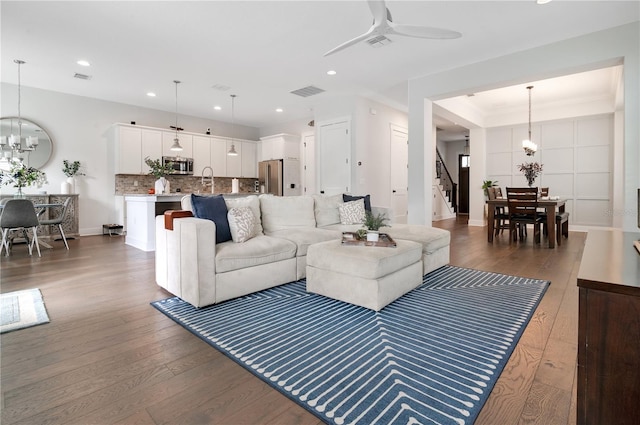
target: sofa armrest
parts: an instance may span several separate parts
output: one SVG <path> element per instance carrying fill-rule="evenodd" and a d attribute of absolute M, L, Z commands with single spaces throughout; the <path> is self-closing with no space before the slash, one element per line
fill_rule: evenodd
<path fill-rule="evenodd" d="M 173 217 L 172 223 L 173 231 L 165 228 L 165 216 L 157 216 L 156 221 L 156 280 L 159 286 L 197 307 L 203 306 L 215 303 L 215 278 L 216 230 L 215 223 L 209 220 L 192 217 Z"/>
<path fill-rule="evenodd" d="M 174 230 L 174 219 L 179 218 L 193 217 L 193 212 L 186 210 L 168 210 L 164 212 L 164 225 L 165 229 L 170 230 Z"/>

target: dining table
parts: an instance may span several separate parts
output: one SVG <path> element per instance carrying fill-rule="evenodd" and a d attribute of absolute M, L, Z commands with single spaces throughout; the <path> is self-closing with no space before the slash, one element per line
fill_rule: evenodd
<path fill-rule="evenodd" d="M 556 234 L 555 218 L 557 213 L 561 213 L 565 211 L 566 199 L 554 199 L 542 197 L 538 199 L 538 206 L 545 209 L 546 217 L 547 221 L 546 224 L 548 235 L 548 248 L 555 248 Z M 492 243 L 493 241 L 495 230 L 495 218 L 496 210 L 501 207 L 508 208 L 508 199 L 506 197 L 487 200 L 488 209 L 488 242 Z"/>

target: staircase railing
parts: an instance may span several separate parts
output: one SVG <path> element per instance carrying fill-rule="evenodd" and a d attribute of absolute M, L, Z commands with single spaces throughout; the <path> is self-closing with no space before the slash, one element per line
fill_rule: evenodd
<path fill-rule="evenodd" d="M 454 211 L 457 211 L 457 184 L 453 180 L 438 149 L 436 148 L 437 157 L 436 162 L 436 177 L 440 179 L 440 183 L 443 187 L 443 188 L 453 207 Z"/>

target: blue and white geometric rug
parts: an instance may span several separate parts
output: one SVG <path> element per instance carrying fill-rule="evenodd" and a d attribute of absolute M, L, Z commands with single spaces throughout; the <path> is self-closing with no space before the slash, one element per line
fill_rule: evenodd
<path fill-rule="evenodd" d="M 550 282 L 455 267 L 445 266 L 425 276 L 423 284 L 378 312 L 306 292 L 304 280 L 298 281 L 204 308 L 198 309 L 176 297 L 151 303 L 160 311 L 329 424 L 469 424 L 474 422 Z"/>
<path fill-rule="evenodd" d="M 5 293 L 0 295 L 0 333 L 3 333 L 25 328 L 30 327 L 49 322 L 49 318 L 47 314 L 40 290 L 38 288 Z"/>

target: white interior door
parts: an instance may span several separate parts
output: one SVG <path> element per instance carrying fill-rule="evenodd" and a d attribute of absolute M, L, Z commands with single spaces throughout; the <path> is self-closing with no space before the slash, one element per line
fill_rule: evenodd
<path fill-rule="evenodd" d="M 393 223 L 407 223 L 408 207 L 408 134 L 407 130 L 401 127 L 391 124 L 391 129 L 390 134 L 391 140 L 390 147 L 390 173 L 391 201 L 392 217 Z"/>
<path fill-rule="evenodd" d="M 303 194 L 310 195 L 316 194 L 316 177 L 315 154 L 315 134 L 312 132 L 308 133 L 303 133 L 302 136 L 303 145 L 302 143 L 303 165 L 302 163 L 303 171 L 303 188 L 304 186 Z"/>
<path fill-rule="evenodd" d="M 330 195 L 347 192 L 350 190 L 351 178 L 350 168 L 351 156 L 350 123 L 346 120 L 336 121 L 336 122 L 320 124 L 317 143 L 318 161 L 319 172 L 318 175 L 318 187 L 321 194 Z"/>

